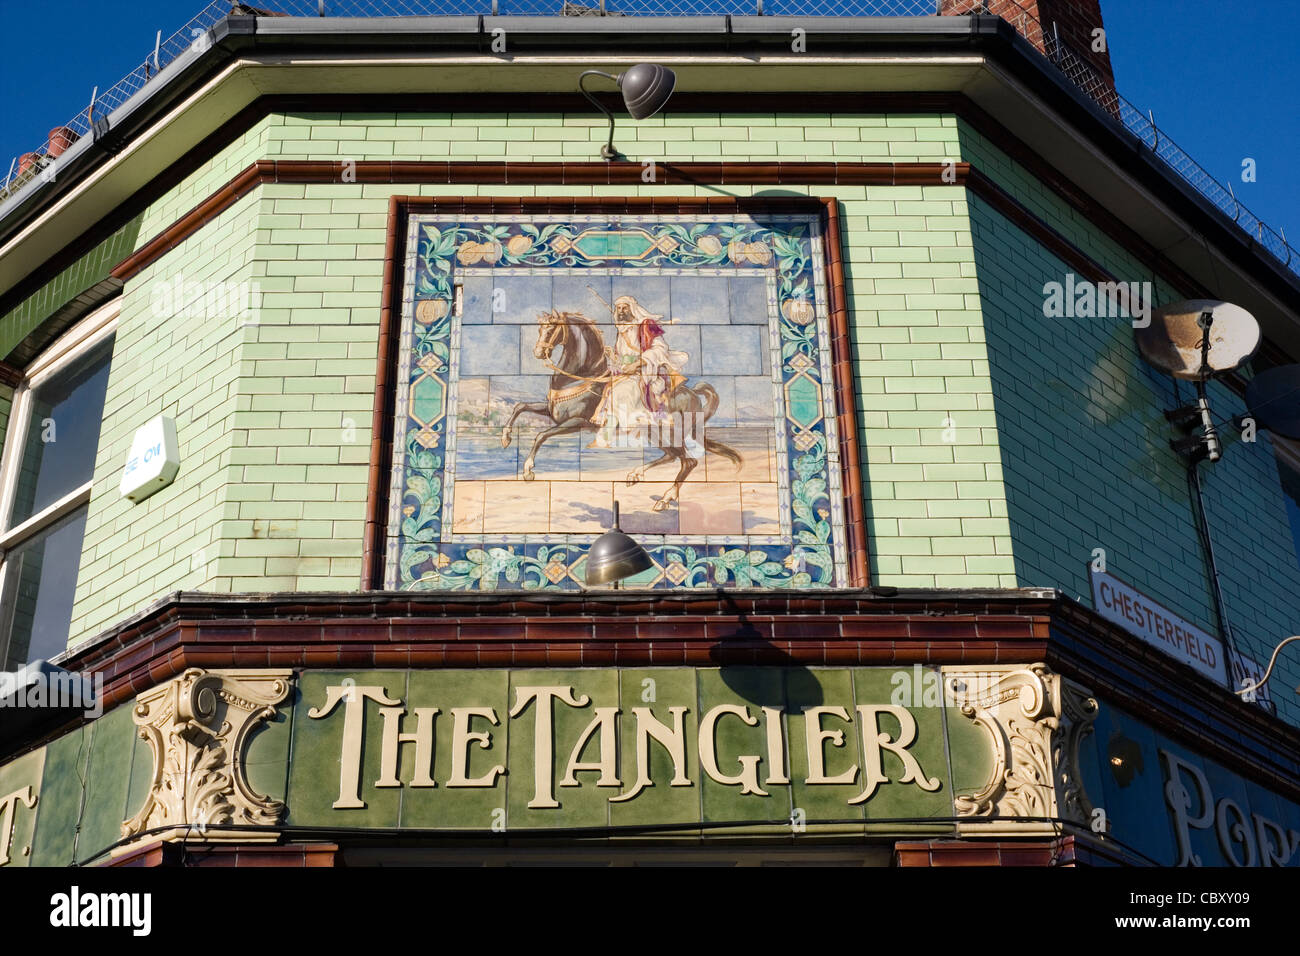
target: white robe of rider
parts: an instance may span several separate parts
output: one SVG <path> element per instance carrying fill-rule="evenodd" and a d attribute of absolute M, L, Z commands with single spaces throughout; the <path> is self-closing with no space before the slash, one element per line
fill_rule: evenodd
<path fill-rule="evenodd" d="M 603 393 L 601 403 L 591 420 L 599 427 L 590 447 L 613 448 L 661 446 L 659 430 L 667 433 L 673 419 L 667 408 L 668 395 L 686 379 L 682 369 L 689 358 L 688 353 L 670 349 L 659 321 L 664 316 L 650 313 L 631 296 L 619 296 L 613 305 L 617 337 L 613 349 L 607 349 L 611 378 Z"/>

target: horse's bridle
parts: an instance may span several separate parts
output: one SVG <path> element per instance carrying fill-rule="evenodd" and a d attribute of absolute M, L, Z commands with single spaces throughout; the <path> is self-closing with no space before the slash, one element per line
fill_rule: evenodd
<path fill-rule="evenodd" d="M 558 367 L 550 360 L 549 356 L 556 346 L 567 344 L 569 321 L 558 321 L 553 319 L 543 326 L 539 338 L 539 346 L 544 350 L 546 357 L 540 360 L 553 371 L 573 379 L 578 382 L 596 384 L 610 382 L 615 376 L 611 373 L 596 377 L 586 377 Z M 548 333 L 548 328 L 559 326 L 559 333 Z M 588 389 L 583 387 L 572 394 L 580 394 Z M 566 393 L 573 391 L 571 387 L 563 391 Z"/>
<path fill-rule="evenodd" d="M 557 346 L 567 343 L 568 335 L 568 321 L 556 321 L 553 317 L 542 329 L 539 345 L 546 357 L 541 360 L 550 365 L 549 357 L 551 353 Z M 557 331 L 550 332 L 551 328 Z"/>

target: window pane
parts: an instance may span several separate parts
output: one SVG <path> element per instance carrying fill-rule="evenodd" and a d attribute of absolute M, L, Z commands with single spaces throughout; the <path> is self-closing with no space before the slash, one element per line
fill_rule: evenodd
<path fill-rule="evenodd" d="M 32 402 L 9 527 L 16 526 L 91 479 L 102 420 L 112 343 L 111 338 L 47 380 L 31 393 Z"/>
<path fill-rule="evenodd" d="M 84 506 L 53 526 L 29 539 L 6 555 L 4 588 L 0 603 L 0 646 L 6 647 L 3 670 L 14 670 L 34 660 L 48 659 L 66 649 L 71 619 L 74 593 L 88 509 Z"/>

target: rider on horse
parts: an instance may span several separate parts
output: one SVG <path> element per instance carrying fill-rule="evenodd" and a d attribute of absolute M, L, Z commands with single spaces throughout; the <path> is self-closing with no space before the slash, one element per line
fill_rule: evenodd
<path fill-rule="evenodd" d="M 664 316 L 651 313 L 632 296 L 624 295 L 615 300 L 613 311 L 617 335 L 615 347 L 606 349 L 611 379 L 605 387 L 599 406 L 591 420 L 599 428 L 589 447 L 606 448 L 653 444 L 648 427 L 668 421 L 667 400 L 674 390 L 687 380 L 681 369 L 690 357 L 685 352 L 670 350 L 666 342 L 664 328 L 658 322 Z"/>

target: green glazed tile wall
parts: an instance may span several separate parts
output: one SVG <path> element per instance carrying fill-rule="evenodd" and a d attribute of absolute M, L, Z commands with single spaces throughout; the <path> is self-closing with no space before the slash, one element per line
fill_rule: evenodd
<path fill-rule="evenodd" d="M 626 187 L 415 187 L 267 184 L 127 283 L 70 641 L 81 641 L 175 588 L 241 591 L 355 589 L 359 581 L 383 252 L 389 195 L 625 195 Z M 903 586 L 1009 586 L 1015 584 L 964 191 L 957 187 L 842 187 L 793 192 L 834 195 L 842 201 L 863 457 L 871 532 L 873 581 Z M 141 244 L 254 159 L 425 156 L 445 145 L 449 157 L 536 159 L 592 153 L 604 127 L 588 116 L 298 114 L 268 116 L 141 215 Z M 953 117 L 936 115 L 782 116 L 665 115 L 633 128 L 623 144 L 629 155 L 668 160 L 727 154 L 743 158 L 935 159 L 956 152 L 958 127 Z M 134 507 L 116 497 L 121 460 L 136 425 L 161 410 L 177 417 L 184 462 L 175 485 Z M 261 297 L 256 324 L 205 323 L 201 332 L 184 316 L 154 316 L 155 289 L 177 279 L 256 283 Z M 643 184 L 638 195 L 711 195 L 711 191 Z M 590 141 L 571 142 L 578 127 L 587 127 Z M 764 191 L 739 186 L 738 195 Z"/>
<path fill-rule="evenodd" d="M 867 476 L 874 580 L 901 586 L 1014 586 L 997 457 L 996 438 L 964 194 L 958 187 L 842 187 L 816 191 L 840 197 L 844 212 L 864 471 Z M 241 381 L 241 389 L 254 392 L 249 444 L 266 448 L 259 463 L 244 470 L 245 495 L 267 488 L 239 515 L 297 526 L 297 552 L 292 541 L 237 548 L 232 578 L 296 578 L 298 588 L 354 587 L 359 571 L 361 527 L 387 197 L 415 191 L 410 187 L 335 184 L 275 185 L 262 187 L 257 273 L 264 295 L 254 382 Z M 625 187 L 442 187 L 419 188 L 421 195 L 623 195 Z M 709 194 L 680 187 L 648 185 L 636 189 L 637 195 Z M 733 187 L 741 196 L 762 190 Z"/>
<path fill-rule="evenodd" d="M 135 249 L 143 236 L 152 235 L 142 231 L 142 216 L 136 216 L 50 281 L 0 317 L 0 357 L 5 357 L 31 332 L 56 311 L 97 283 L 107 278 L 111 269 Z"/>
<path fill-rule="evenodd" d="M 231 550 L 221 558 L 221 588 L 236 591 L 357 589 L 359 583 L 387 210 L 385 199 L 363 200 L 358 186 L 270 185 L 257 192 L 258 216 L 252 275 L 262 294 L 258 324 L 248 331 L 238 383 L 239 410 L 232 423 L 236 429 L 231 514 L 222 534 Z"/>
<path fill-rule="evenodd" d="M 1058 587 L 1092 605 L 1087 569 L 1094 547 L 1106 549 L 1108 570 L 1209 631 L 1216 634 L 1209 581 L 1197 536 L 1184 467 L 1166 444 L 1173 435 L 1162 411 L 1193 401 L 1193 390 L 1156 371 L 1138 358 L 1129 318 L 1045 318 L 1043 284 L 1064 281 L 1069 268 L 977 197 L 971 197 L 970 206 L 1005 479 L 1017 578 L 1022 586 Z M 1228 617 L 1240 648 L 1264 664 L 1277 642 L 1300 627 L 1300 572 L 1269 439 L 1246 444 L 1228 427 L 1223 461 L 1200 466 Z M 1300 663 L 1283 658 L 1271 682 L 1272 696 L 1283 718 L 1300 723 L 1300 711 L 1290 690 L 1300 679 Z M 1239 399 L 1223 386 L 1211 386 L 1211 406 L 1220 421 L 1245 411 Z M 1182 296 L 1164 283 L 1156 286 L 1157 302 Z"/>
<path fill-rule="evenodd" d="M 958 136 L 962 159 L 969 162 L 996 182 L 1038 217 L 1114 275 L 1127 281 L 1156 281 L 1150 270 L 1136 259 L 1119 243 L 1096 228 L 1087 217 L 996 146 L 964 120 L 958 120 Z"/>
<path fill-rule="evenodd" d="M 624 187 L 437 187 L 275 184 L 241 200 L 237 226 L 210 225 L 129 283 L 118 344 L 149 338 L 152 355 L 169 351 L 173 324 L 149 325 L 151 287 L 178 277 L 249 279 L 261 290 L 259 320 L 232 333 L 214 327 L 206 339 L 220 359 L 192 372 L 174 407 L 179 420 L 202 409 L 204 452 L 186 460 L 176 485 L 142 505 L 96 501 L 71 637 L 79 641 L 176 587 L 237 591 L 352 589 L 358 587 L 387 203 L 390 194 L 623 195 Z M 964 195 L 958 187 L 846 187 L 829 191 L 843 202 L 857 346 L 856 364 L 865 473 L 870 484 L 874 580 L 897 585 L 979 586 L 1014 583 L 997 466 Z M 572 136 L 571 117 L 304 114 L 268 117 L 146 212 L 142 242 L 260 153 L 285 158 L 321 158 L 299 147 L 317 140 L 330 145 L 330 157 L 376 158 L 404 143 L 483 144 L 488 159 L 503 142 L 537 160 Z M 746 157 L 819 156 L 830 143 L 858 158 L 930 159 L 954 151 L 957 126 L 950 116 L 851 117 L 701 116 L 659 118 L 629 142 L 648 150 L 753 136 Z M 96 497 L 112 497 L 123 449 L 146 409 L 137 403 L 107 424 L 96 474 Z M 156 518 L 183 494 L 185 471 L 198 468 L 206 498 L 162 528 L 166 541 L 155 550 Z M 116 373 L 110 384 L 110 409 L 139 383 Z M 710 194 L 650 184 L 635 190 L 640 195 Z M 602 128 L 582 116 L 594 143 Z M 955 433 L 945 440 L 943 424 L 955 415 Z M 123 577 L 109 571 L 120 562 L 132 563 Z"/>
<path fill-rule="evenodd" d="M 217 283 L 250 282 L 258 206 L 257 199 L 248 196 L 127 283 L 123 293 L 70 631 L 70 643 L 77 643 L 173 590 L 229 587 L 221 561 L 234 558 L 233 530 L 222 522 L 236 518 L 242 434 L 236 430 L 241 407 L 238 378 L 252 367 L 240 352 L 250 338 L 248 317 L 232 308 L 209 315 L 165 293 L 178 281 L 215 289 Z M 119 496 L 120 473 L 136 429 L 158 413 L 175 419 L 182 466 L 173 484 L 137 505 Z"/>
<path fill-rule="evenodd" d="M 609 131 L 604 116 L 585 110 L 578 113 L 370 113 L 306 112 L 285 114 L 267 130 L 267 158 L 309 160 L 516 160 L 523 161 L 596 160 Z M 734 161 L 783 160 L 934 161 L 957 156 L 957 126 L 954 117 L 935 114 L 857 114 L 721 113 L 687 114 L 662 113 L 641 121 L 619 123 L 616 144 L 631 161 L 729 160 Z"/>
<path fill-rule="evenodd" d="M 177 587 L 230 591 L 355 588 L 358 581 L 387 197 L 391 195 L 622 195 L 625 187 L 430 187 L 268 184 L 127 283 L 70 640 L 83 640 Z M 835 195 L 842 205 L 873 581 L 902 586 L 1059 585 L 1087 597 L 1084 559 L 1102 535 L 1118 550 L 1112 570 L 1205 625 L 1209 608 L 1178 468 L 1165 456 L 1148 472 L 1142 455 L 1120 458 L 1120 484 L 1150 483 L 1157 491 L 1104 500 L 1113 464 L 1079 426 L 1111 421 L 1117 440 L 1164 448 L 1158 410 L 1173 401 L 1168 384 L 1135 365 L 1126 331 L 1093 342 L 1086 389 L 1066 336 L 1048 335 L 1039 323 L 1042 282 L 1065 269 L 957 186 L 781 189 Z M 586 115 L 305 113 L 267 116 L 142 214 L 60 283 L 65 302 L 133 245 L 139 246 L 254 159 L 429 157 L 542 159 L 594 157 L 604 120 Z M 1141 266 L 962 121 L 944 115 L 667 115 L 620 128 L 620 143 L 631 158 L 678 160 L 725 154 L 740 159 L 971 159 L 1079 246 L 1119 275 L 1142 276 Z M 1268 489 L 1257 510 L 1240 506 L 1229 470 L 1219 467 L 1206 476 L 1211 510 L 1224 529 L 1250 527 L 1219 544 L 1237 568 L 1224 584 L 1241 642 L 1259 656 L 1295 623 L 1295 569 L 1265 438 L 1240 468 Z M 120 463 L 136 425 L 161 410 L 177 417 L 185 463 L 175 485 L 140 506 L 116 498 Z M 256 325 L 154 315 L 153 289 L 177 278 L 257 282 L 262 302 Z M 1157 510 L 1174 543 L 1155 548 L 1129 529 L 1137 523 L 1136 500 Z M 53 302 L 35 296 L 0 322 L 14 330 Z M 645 184 L 637 195 L 711 195 L 712 191 Z M 1278 594 L 1260 592 L 1261 568 L 1284 568 Z M 1080 485 L 1065 480 L 1077 467 L 1090 477 Z"/>
<path fill-rule="evenodd" d="M 272 115 L 256 121 L 249 129 L 235 137 L 175 187 L 149 205 L 142 215 L 140 229 L 141 245 L 166 228 L 232 179 L 245 168 L 258 159 L 267 157 L 269 131 L 276 121 Z"/>
<path fill-rule="evenodd" d="M 914 587 L 1011 587 L 1016 585 L 1001 477 L 993 398 L 964 189 L 938 186 L 867 187 L 864 202 L 844 202 L 849 309 L 855 352 L 855 376 L 873 581 L 883 584 Z"/>
<path fill-rule="evenodd" d="M 1225 458 L 1212 467 L 1202 467 L 1202 483 L 1224 598 L 1225 612 L 1238 646 L 1265 667 L 1275 647 L 1283 638 L 1300 632 L 1300 565 L 1271 441 L 1265 432 L 1255 444 L 1242 442 L 1239 433 L 1225 428 Z M 1282 717 L 1300 725 L 1300 700 L 1294 690 L 1300 683 L 1300 660 L 1283 650 L 1269 682 L 1270 695 Z M 1214 387 L 1211 400 L 1216 417 L 1222 420 L 1247 413 L 1243 402 L 1225 388 Z M 1184 405 L 1194 400 L 1191 388 L 1183 384 L 1178 402 Z"/>
<path fill-rule="evenodd" d="M 0 356 L 6 356 L 25 336 L 72 299 L 108 276 L 110 269 L 195 206 L 252 162 L 265 154 L 267 138 L 272 117 L 265 117 L 231 142 L 177 186 L 123 226 L 40 289 L 0 317 Z"/>
<path fill-rule="evenodd" d="M 972 214 L 981 291 L 990 312 L 989 334 L 1000 346 L 993 351 L 1001 431 L 1021 461 L 1007 487 L 1016 531 L 1015 552 L 1022 585 L 1055 585 L 1091 600 L 1084 563 L 1094 544 L 1080 552 L 1087 539 L 1105 536 L 1120 553 L 1114 572 L 1214 633 L 1211 599 L 1190 516 L 1185 474 L 1166 447 L 1169 434 L 1159 411 L 1192 401 L 1192 388 L 1155 373 L 1136 357 L 1131 332 L 1118 320 L 1103 329 L 1099 320 L 1077 320 L 1063 336 L 1042 317 L 1042 282 L 1065 280 L 1066 267 L 977 201 Z M 1224 430 L 1225 460 L 1201 470 L 1228 620 L 1239 648 L 1264 664 L 1278 641 L 1300 629 L 1300 571 L 1268 435 L 1249 445 L 1231 428 Z M 1153 281 L 1158 303 L 1188 296 L 1158 276 L 961 119 L 957 121 L 961 153 L 1066 238 L 1122 281 Z M 1272 695 L 1286 719 L 1300 721 L 1291 689 L 1300 681 L 1300 662 L 1283 657 L 1271 681 Z M 1228 390 L 1212 385 L 1212 407 L 1221 422 L 1245 411 L 1239 399 Z M 1171 540 L 1160 540 L 1131 531 L 1153 517 Z M 1086 423 L 1105 422 L 1101 437 L 1066 426 L 1083 412 Z M 1122 472 L 1110 483 L 1105 472 L 1117 461 Z M 1081 481 L 1058 480 L 1074 469 Z"/>

